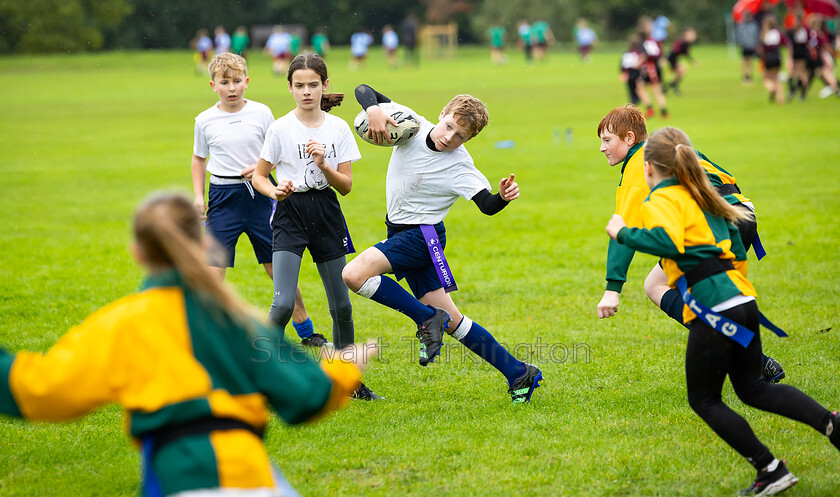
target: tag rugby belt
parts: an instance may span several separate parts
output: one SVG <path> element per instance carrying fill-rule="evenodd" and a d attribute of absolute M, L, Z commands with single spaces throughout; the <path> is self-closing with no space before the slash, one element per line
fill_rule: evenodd
<path fill-rule="evenodd" d="M 705 323 L 719 332 L 732 339 L 746 349 L 754 336 L 753 331 L 713 311 L 693 298 L 687 289 L 700 281 L 713 275 L 736 269 L 731 260 L 724 260 L 713 257 L 705 259 L 678 279 L 676 283 L 686 305 Z M 760 324 L 774 332 L 777 336 L 784 337 L 788 336 L 785 332 L 776 326 L 760 312 Z"/>

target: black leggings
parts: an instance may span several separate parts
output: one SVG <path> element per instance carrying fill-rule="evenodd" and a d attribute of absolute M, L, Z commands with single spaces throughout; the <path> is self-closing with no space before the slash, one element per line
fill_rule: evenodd
<path fill-rule="evenodd" d="M 802 422 L 825 434 L 825 429 L 831 417 L 831 413 L 812 399 L 794 387 L 782 384 L 771 384 L 762 378 L 761 364 L 762 358 L 759 328 L 759 312 L 756 302 L 752 301 L 719 313 L 753 331 L 755 335 L 746 349 L 698 319 L 691 321 L 686 354 L 686 379 L 689 404 L 694 411 L 728 444 L 758 469 L 766 467 L 774 459 L 769 449 L 759 441 L 746 421 L 723 402 L 721 396 L 722 387 L 727 373 L 739 399 L 750 406 L 787 417 Z"/>

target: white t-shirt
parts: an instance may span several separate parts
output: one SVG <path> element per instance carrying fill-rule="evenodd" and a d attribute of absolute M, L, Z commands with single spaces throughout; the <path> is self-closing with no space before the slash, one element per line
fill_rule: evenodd
<path fill-rule="evenodd" d="M 382 42 L 383 46 L 387 49 L 392 50 L 397 48 L 399 44 L 399 39 L 397 34 L 393 31 L 388 31 L 382 34 Z"/>
<path fill-rule="evenodd" d="M 195 119 L 194 146 L 193 152 L 197 157 L 208 158 L 207 170 L 215 176 L 239 176 L 242 170 L 257 163 L 267 131 L 274 121 L 272 112 L 266 105 L 248 100 L 240 111 L 231 113 L 219 109 L 217 104 L 198 115 Z"/>
<path fill-rule="evenodd" d="M 421 121 L 420 133 L 406 143 L 395 147 L 390 158 L 386 179 L 386 196 L 388 221 L 398 224 L 426 224 L 433 225 L 443 220 L 459 196 L 469 200 L 479 192 L 491 188 L 489 181 L 475 166 L 472 158 L 463 145 L 451 152 L 432 151 L 426 144 L 426 138 L 435 125 L 415 113 Z"/>
<path fill-rule="evenodd" d="M 348 124 L 340 118 L 327 113 L 323 122 L 318 128 L 310 128 L 303 125 L 292 110 L 291 111 L 278 119 L 269 127 L 260 156 L 263 159 L 276 166 L 277 180 L 288 179 L 292 181 L 296 191 L 303 192 L 312 189 L 324 190 L 330 186 L 326 178 L 309 154 L 305 153 L 306 145 L 310 139 L 325 145 L 325 163 L 335 170 L 340 163 L 361 159 L 360 151 Z"/>

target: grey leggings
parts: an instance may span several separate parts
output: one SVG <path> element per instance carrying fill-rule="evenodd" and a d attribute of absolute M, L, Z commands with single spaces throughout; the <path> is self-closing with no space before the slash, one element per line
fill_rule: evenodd
<path fill-rule="evenodd" d="M 342 271 L 346 263 L 345 255 L 325 262 L 315 263 L 324 286 L 333 323 L 333 331 L 332 342 L 336 348 L 342 348 L 354 342 L 354 326 L 352 316 L 352 306 L 349 295 L 349 291 L 342 278 Z M 301 262 L 301 257 L 291 252 L 283 251 L 277 251 L 272 254 L 274 289 L 274 295 L 268 318 L 272 322 L 283 328 L 288 324 L 294 308 L 296 291 Z"/>

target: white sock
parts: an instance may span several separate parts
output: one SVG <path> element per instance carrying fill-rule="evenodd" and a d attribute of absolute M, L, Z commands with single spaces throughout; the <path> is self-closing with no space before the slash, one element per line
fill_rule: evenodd
<path fill-rule="evenodd" d="M 772 472 L 776 470 L 778 466 L 779 462 L 778 459 L 774 458 L 772 462 L 765 468 L 761 471 L 766 472 Z"/>
<path fill-rule="evenodd" d="M 356 293 L 362 296 L 367 298 L 371 298 L 375 294 L 379 287 L 381 283 L 381 276 L 377 275 L 366 280 Z"/>
<path fill-rule="evenodd" d="M 451 333 L 452 337 L 459 341 L 465 337 L 469 332 L 471 328 L 473 323 L 470 319 L 463 315 L 463 318 L 456 329 Z"/>

